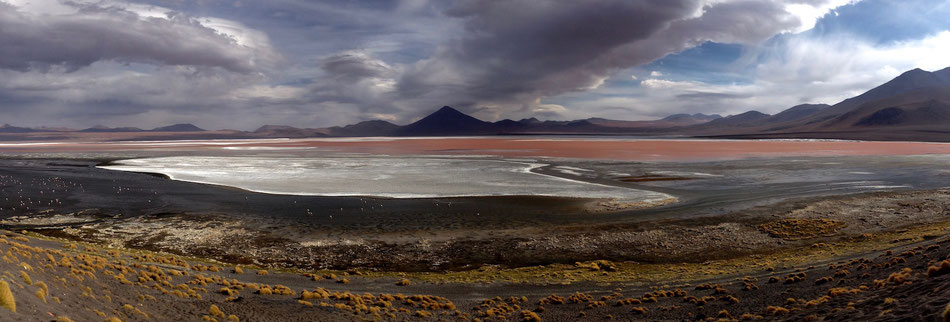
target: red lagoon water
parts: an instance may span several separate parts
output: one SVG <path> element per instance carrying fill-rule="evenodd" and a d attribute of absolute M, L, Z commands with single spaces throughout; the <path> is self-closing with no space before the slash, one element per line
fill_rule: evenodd
<path fill-rule="evenodd" d="M 333 139 L 289 139 L 122 142 L 68 142 L 0 143 L 0 153 L 89 152 L 132 151 L 148 151 L 173 153 L 177 151 L 255 151 L 259 152 L 304 150 L 325 151 L 339 153 L 359 153 L 401 155 L 494 155 L 508 157 L 546 157 L 646 161 L 714 160 L 771 157 L 901 155 L 950 154 L 950 144 L 919 142 L 831 141 L 788 141 L 770 140 L 756 141 L 734 140 L 681 140 L 671 139 L 657 140 L 598 138 L 494 138 L 477 137 L 473 138 L 355 138 Z"/>

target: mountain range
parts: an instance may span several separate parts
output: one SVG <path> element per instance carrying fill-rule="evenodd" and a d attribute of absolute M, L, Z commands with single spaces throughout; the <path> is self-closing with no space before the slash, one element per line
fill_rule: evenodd
<path fill-rule="evenodd" d="M 699 114 L 676 114 L 660 119 L 648 121 L 630 121 L 595 118 L 567 121 L 542 121 L 535 118 L 489 122 L 477 119 L 448 106 L 443 107 L 423 118 L 407 125 L 399 125 L 380 120 L 372 120 L 349 125 L 324 128 L 301 128 L 279 125 L 265 125 L 252 132 L 227 130 L 207 131 L 191 124 L 179 124 L 147 130 L 129 127 L 114 128 L 99 126 L 81 130 L 18 127 L 9 125 L 0 126 L 0 139 L 23 134 L 42 132 L 71 133 L 141 133 L 140 139 L 208 138 L 345 137 L 374 136 L 452 136 L 559 134 L 582 135 L 634 135 L 739 138 L 798 138 L 887 140 L 950 141 L 950 67 L 936 72 L 930 72 L 919 69 L 910 70 L 889 81 L 862 94 L 831 105 L 821 104 L 804 104 L 791 107 L 774 115 L 753 111 L 727 116 Z"/>

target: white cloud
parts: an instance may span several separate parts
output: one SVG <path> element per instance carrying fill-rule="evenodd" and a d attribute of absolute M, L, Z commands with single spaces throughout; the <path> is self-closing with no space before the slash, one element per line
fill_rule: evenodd
<path fill-rule="evenodd" d="M 797 33 L 805 31 L 813 28 L 818 19 L 831 12 L 838 16 L 834 9 L 845 5 L 858 3 L 862 0 L 828 0 L 820 1 L 804 1 L 796 3 L 789 3 L 785 5 L 785 10 L 796 17 L 801 21 L 801 25 L 793 31 Z"/>
<path fill-rule="evenodd" d="M 689 88 L 697 85 L 697 83 L 690 82 L 674 81 L 658 79 L 647 79 L 641 82 L 641 86 L 650 89 L 682 89 Z"/>
<path fill-rule="evenodd" d="M 713 84 L 694 81 L 675 81 L 652 78 L 641 81 L 640 88 L 627 90 L 628 95 L 620 95 L 621 91 L 615 90 L 605 97 L 594 97 L 573 103 L 579 110 L 597 112 L 604 117 L 648 119 L 676 113 L 709 113 L 736 114 L 751 110 L 773 114 L 795 105 L 806 103 L 819 103 L 834 104 L 859 94 L 894 78 L 903 72 L 915 68 L 933 71 L 950 66 L 946 54 L 950 52 L 950 31 L 945 31 L 921 39 L 884 45 L 876 45 L 845 36 L 813 38 L 798 36 L 789 37 L 778 46 L 757 54 L 759 58 L 753 63 L 756 71 L 752 82 L 741 84 Z"/>

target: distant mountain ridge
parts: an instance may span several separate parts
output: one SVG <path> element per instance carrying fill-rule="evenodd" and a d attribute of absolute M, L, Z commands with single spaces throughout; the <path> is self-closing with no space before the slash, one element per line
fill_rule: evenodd
<path fill-rule="evenodd" d="M 407 125 L 397 130 L 396 134 L 407 136 L 455 135 L 467 135 L 484 133 L 490 131 L 492 127 L 492 123 L 479 120 L 448 106 L 444 106 L 431 114 L 417 121 Z"/>
<path fill-rule="evenodd" d="M 132 132 L 203 132 L 204 130 L 192 124 L 176 124 L 168 126 L 158 127 L 151 130 L 146 130 L 136 127 L 107 127 L 102 125 L 98 125 L 90 128 L 79 130 L 79 132 L 102 133 Z"/>
<path fill-rule="evenodd" d="M 881 85 L 831 106 L 797 106 L 771 117 L 772 122 L 768 119 L 758 122 L 750 122 L 716 133 L 705 134 L 736 138 L 827 138 L 873 140 L 901 140 L 950 141 L 950 67 L 934 72 L 929 72 L 918 69 L 908 71 Z M 795 117 L 784 119 L 774 119 L 783 113 L 787 115 L 800 114 Z"/>
<path fill-rule="evenodd" d="M 29 128 L 19 127 L 13 126 L 9 124 L 5 124 L 2 126 L 0 126 L 0 133 L 23 133 L 38 132 L 38 130 L 33 129 Z"/>
<path fill-rule="evenodd" d="M 205 131 L 205 130 L 196 126 L 192 124 L 175 124 L 170 126 L 158 127 L 153 129 L 150 131 L 157 132 L 201 132 Z"/>
<path fill-rule="evenodd" d="M 480 120 L 446 105 L 415 122 L 403 126 L 380 120 L 366 121 L 351 125 L 322 128 L 300 128 L 278 125 L 265 125 L 252 132 L 236 131 L 206 131 L 192 124 L 177 124 L 148 130 L 132 127 L 111 127 L 100 126 L 79 130 L 17 127 L 8 124 L 0 127 L 0 135 L 28 135 L 39 132 L 130 133 L 156 133 L 145 138 L 208 137 L 234 138 L 273 137 L 302 138 L 307 137 L 410 136 L 530 135 L 543 134 L 627 135 L 662 135 L 736 138 L 837 138 L 871 140 L 911 140 L 950 141 L 950 67 L 933 72 L 916 69 L 905 72 L 891 80 L 859 95 L 834 104 L 803 104 L 794 106 L 773 115 L 752 111 L 724 117 L 716 114 L 674 114 L 660 119 L 645 121 L 629 121 L 598 118 L 563 121 L 543 121 L 533 117 L 516 121 L 508 119 L 492 122 Z"/>

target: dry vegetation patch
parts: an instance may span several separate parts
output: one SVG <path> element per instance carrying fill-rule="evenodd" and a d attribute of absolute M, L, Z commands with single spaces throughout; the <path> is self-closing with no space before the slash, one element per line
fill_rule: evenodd
<path fill-rule="evenodd" d="M 773 237 L 795 240 L 834 235 L 846 225 L 843 222 L 830 219 L 806 219 L 790 218 L 759 225 L 759 228 Z"/>

